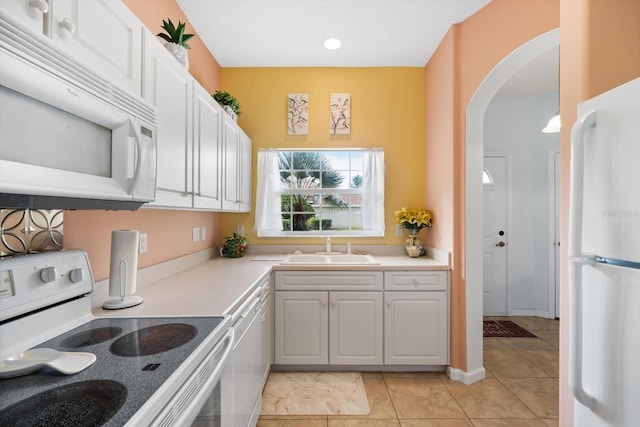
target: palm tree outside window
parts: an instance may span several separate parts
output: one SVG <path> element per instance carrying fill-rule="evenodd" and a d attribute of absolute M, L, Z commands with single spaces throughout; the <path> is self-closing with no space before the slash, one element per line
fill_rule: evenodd
<path fill-rule="evenodd" d="M 384 158 L 382 150 L 356 149 L 352 150 L 260 150 L 258 154 L 258 182 L 256 212 L 256 229 L 259 236 L 274 236 L 293 235 L 298 236 L 333 235 L 380 236 L 384 234 Z"/>

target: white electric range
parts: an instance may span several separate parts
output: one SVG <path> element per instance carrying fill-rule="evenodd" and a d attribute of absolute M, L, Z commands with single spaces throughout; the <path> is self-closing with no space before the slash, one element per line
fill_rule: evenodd
<path fill-rule="evenodd" d="M 68 250 L 0 259 L 0 382 L 0 425 L 57 426 L 154 426 L 191 425 L 200 413 L 207 425 L 224 425 L 234 415 L 221 396 L 220 387 L 225 371 L 229 371 L 233 334 L 230 316 L 212 317 L 96 317 L 92 315 L 90 297 L 94 283 L 88 259 L 82 250 Z M 84 361 L 74 369 L 73 364 L 76 360 Z M 55 351 L 29 350 L 47 348 Z"/>

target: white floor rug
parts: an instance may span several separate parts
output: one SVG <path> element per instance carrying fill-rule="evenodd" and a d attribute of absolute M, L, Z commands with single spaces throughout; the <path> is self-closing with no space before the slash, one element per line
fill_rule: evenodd
<path fill-rule="evenodd" d="M 271 372 L 263 392 L 262 415 L 364 415 L 369 414 L 370 410 L 361 374 L 349 372 Z"/>

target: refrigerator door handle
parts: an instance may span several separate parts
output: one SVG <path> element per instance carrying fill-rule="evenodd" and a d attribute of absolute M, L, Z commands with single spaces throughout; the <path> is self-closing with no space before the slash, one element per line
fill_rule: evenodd
<path fill-rule="evenodd" d="M 584 183 L 584 137 L 588 127 L 596 125 L 596 111 L 591 111 L 578 118 L 572 129 L 571 138 L 571 151 L 570 200 L 569 227 L 569 238 L 568 253 L 569 257 L 577 257 L 582 256 L 582 229 L 583 207 Z"/>
<path fill-rule="evenodd" d="M 569 291 L 570 319 L 569 366 L 569 385 L 574 396 L 579 402 L 589 409 L 593 409 L 595 405 L 595 398 L 588 393 L 584 388 L 582 378 L 583 367 L 582 366 L 582 301 L 582 270 L 585 265 L 595 265 L 595 259 L 591 257 L 583 257 L 570 259 L 569 264 Z"/>

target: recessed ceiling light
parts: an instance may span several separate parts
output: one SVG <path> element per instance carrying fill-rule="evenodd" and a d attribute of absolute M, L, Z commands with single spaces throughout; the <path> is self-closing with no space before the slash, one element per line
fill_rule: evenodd
<path fill-rule="evenodd" d="M 341 46 L 341 42 L 339 39 L 331 37 L 331 38 L 324 39 L 323 44 L 326 49 L 331 50 L 335 50 L 340 48 Z"/>

